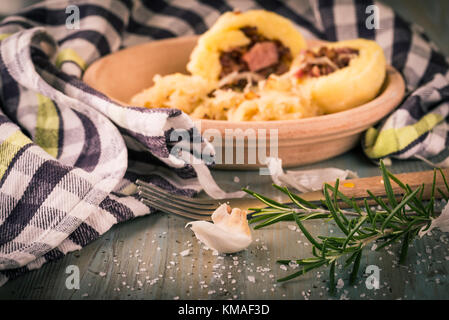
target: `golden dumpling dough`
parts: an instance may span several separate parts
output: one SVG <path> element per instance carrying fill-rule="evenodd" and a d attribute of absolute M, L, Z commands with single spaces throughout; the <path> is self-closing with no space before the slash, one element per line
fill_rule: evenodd
<path fill-rule="evenodd" d="M 223 14 L 210 29 L 199 38 L 198 43 L 191 54 L 187 69 L 192 75 L 198 75 L 215 82 L 219 79 L 222 67 L 220 63 L 220 56 L 221 52 L 230 50 L 234 48 L 250 44 L 250 41 L 240 29 L 244 27 L 256 27 L 258 32 L 262 35 L 271 40 L 279 40 L 285 47 L 289 48 L 294 58 L 302 49 L 306 48 L 306 42 L 300 33 L 288 19 L 274 13 L 263 10 L 252 10 L 244 13 L 234 12 L 228 12 Z"/>
<path fill-rule="evenodd" d="M 382 48 L 374 41 L 362 39 L 356 39 L 326 44 L 325 46 L 329 48 L 350 48 L 359 50 L 358 55 L 350 60 L 349 65 L 327 75 L 323 75 L 318 77 L 305 77 L 298 80 L 298 84 L 308 86 L 310 91 L 313 102 L 325 113 L 333 113 L 342 111 L 359 106 L 375 98 L 382 86 L 386 75 L 386 60 Z M 295 60 L 292 64 L 292 69 L 297 68 L 300 62 Z"/>

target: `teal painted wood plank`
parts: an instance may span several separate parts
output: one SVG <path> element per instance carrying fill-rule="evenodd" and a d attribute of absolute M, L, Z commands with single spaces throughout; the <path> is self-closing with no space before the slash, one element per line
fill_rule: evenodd
<path fill-rule="evenodd" d="M 341 278 L 345 285 L 337 293 L 335 297 L 330 297 L 327 292 L 328 270 L 323 268 L 286 283 L 279 284 L 275 280 L 295 271 L 289 268 L 285 271 L 276 263 L 277 259 L 303 258 L 311 256 L 311 247 L 303 235 L 287 225 L 295 226 L 292 222 L 280 223 L 267 228 L 253 231 L 254 242 L 247 250 L 236 254 L 216 256 L 197 241 L 190 230 L 185 228 L 188 219 L 160 213 L 143 217 L 115 226 L 103 236 L 78 252 L 72 253 L 60 260 L 45 265 L 41 268 L 8 283 L 0 289 L 0 299 L 220 299 L 430 299 L 449 299 L 448 284 L 449 251 L 448 235 L 436 232 L 430 237 L 415 241 L 411 246 L 406 267 L 397 265 L 397 247 L 390 248 L 385 252 L 367 251 L 363 258 L 358 283 L 354 286 L 348 286 L 349 270 L 337 270 L 337 279 Z M 274 197 L 276 192 L 271 186 L 271 177 L 257 175 L 257 171 L 250 172 L 234 171 L 213 171 L 219 183 L 230 190 L 245 186 Z M 360 176 L 379 175 L 378 168 L 363 157 L 360 150 L 356 149 L 346 155 L 302 168 L 315 168 L 332 166 L 344 169 L 349 168 L 358 172 Z M 380 290 L 368 290 L 365 285 L 364 269 L 371 264 L 380 267 Z M 66 267 L 70 265 L 76 265 L 80 268 L 81 280 L 79 290 L 69 290 L 65 288 Z M 391 171 L 398 172 L 430 169 L 420 161 L 394 161 Z M 333 224 L 316 221 L 306 222 L 313 234 L 335 234 L 337 229 Z M 190 255 L 181 258 L 179 252 L 190 248 Z M 239 176 L 239 183 L 234 182 L 234 176 Z"/>

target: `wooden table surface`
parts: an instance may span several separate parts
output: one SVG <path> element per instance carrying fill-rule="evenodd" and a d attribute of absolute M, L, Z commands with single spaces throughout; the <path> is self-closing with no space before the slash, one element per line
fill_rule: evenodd
<path fill-rule="evenodd" d="M 340 279 L 345 283 L 332 298 L 327 292 L 328 271 L 324 267 L 291 281 L 280 284 L 275 280 L 292 272 L 290 268 L 282 270 L 276 259 L 301 258 L 311 256 L 311 246 L 301 233 L 293 230 L 294 222 L 279 223 L 263 229 L 252 230 L 254 242 L 246 251 L 230 255 L 215 255 L 198 242 L 189 228 L 184 228 L 188 220 L 181 217 L 161 213 L 157 213 L 115 226 L 100 238 L 79 251 L 71 253 L 60 260 L 45 265 L 41 268 L 9 282 L 0 288 L 0 299 L 449 299 L 449 235 L 438 231 L 411 244 L 406 266 L 398 266 L 398 247 L 394 246 L 383 252 L 367 251 L 362 260 L 359 281 L 354 287 L 348 284 L 350 270 L 337 269 L 336 279 Z M 257 171 L 214 171 L 214 175 L 223 188 L 234 189 L 248 185 L 251 189 L 273 196 L 277 193 L 270 185 L 270 176 L 260 176 Z M 364 157 L 360 149 L 356 149 L 344 155 L 302 168 L 336 167 L 357 171 L 360 176 L 379 175 L 378 169 Z M 380 267 L 380 289 L 366 289 L 364 270 L 369 264 Z M 431 169 L 420 161 L 394 161 L 391 170 L 395 173 Z M 67 289 L 65 283 L 68 276 L 65 269 L 72 264 L 78 266 L 80 271 L 80 290 Z M 305 224 L 311 229 L 313 234 L 328 234 L 336 230 L 335 224 L 318 221 L 310 221 Z M 190 255 L 182 257 L 179 253 L 190 248 Z M 239 184 L 233 181 L 237 175 L 240 180 Z"/>
<path fill-rule="evenodd" d="M 100 238 L 78 252 L 70 253 L 62 259 L 45 265 L 40 269 L 29 273 L 0 287 L 0 299 L 235 299 L 449 299 L 448 271 L 449 267 L 449 235 L 439 232 L 415 241 L 410 247 L 406 266 L 397 266 L 397 245 L 384 252 L 369 251 L 363 257 L 358 285 L 348 286 L 349 270 L 338 270 L 337 279 L 343 279 L 344 285 L 333 298 L 327 292 L 328 271 L 325 267 L 283 284 L 276 283 L 276 279 L 289 274 L 291 270 L 283 271 L 275 261 L 280 258 L 303 258 L 311 255 L 311 247 L 301 234 L 288 228 L 294 223 L 281 223 L 253 232 L 254 243 L 245 251 L 237 254 L 214 256 L 210 250 L 205 250 L 185 227 L 188 220 L 180 217 L 159 213 L 139 218 L 115 226 Z M 447 54 L 447 33 L 441 32 L 447 29 L 447 10 L 441 10 L 442 2 L 437 0 L 426 2 L 425 6 L 418 1 L 384 0 L 407 18 L 420 23 Z M 221 185 L 233 190 L 248 185 L 252 189 L 272 196 L 276 193 L 270 185 L 270 177 L 259 176 L 257 172 L 237 172 L 215 171 L 214 176 Z M 364 157 L 358 148 L 345 155 L 304 168 L 335 167 L 357 171 L 360 176 L 379 175 L 378 169 Z M 380 267 L 380 288 L 376 290 L 367 290 L 362 274 L 368 264 Z M 396 173 L 431 169 L 420 161 L 394 161 L 391 170 Z M 80 273 L 80 290 L 68 290 L 65 285 L 67 277 L 66 268 L 71 265 L 79 266 Z M 336 227 L 318 222 L 306 222 L 315 234 L 329 234 Z M 189 248 L 191 253 L 183 258 L 178 253 Z M 234 183 L 234 176 L 239 176 L 240 183 Z"/>

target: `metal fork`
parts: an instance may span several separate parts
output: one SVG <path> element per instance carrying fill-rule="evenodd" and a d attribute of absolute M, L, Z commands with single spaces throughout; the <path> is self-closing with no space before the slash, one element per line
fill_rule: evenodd
<path fill-rule="evenodd" d="M 160 188 L 137 179 L 136 183 L 138 186 L 138 192 L 141 201 L 145 204 L 164 212 L 170 213 L 196 220 L 203 220 L 210 221 L 212 212 L 219 206 L 218 202 L 211 199 L 194 199 L 183 196 L 172 194 Z"/>
<path fill-rule="evenodd" d="M 251 208 L 257 208 L 265 206 L 258 199 L 252 198 L 233 198 L 220 200 L 216 200 L 211 198 L 201 199 L 203 198 L 190 198 L 183 196 L 172 194 L 160 188 L 137 179 L 136 183 L 138 186 L 138 193 L 142 202 L 161 211 L 178 215 L 195 220 L 202 220 L 211 221 L 211 215 L 221 204 L 226 203 L 232 207 L 236 207 L 244 209 Z"/>

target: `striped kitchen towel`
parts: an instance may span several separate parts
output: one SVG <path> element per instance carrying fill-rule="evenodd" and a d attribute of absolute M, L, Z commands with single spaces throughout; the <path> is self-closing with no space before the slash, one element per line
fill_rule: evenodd
<path fill-rule="evenodd" d="M 222 197 L 226 195 L 213 181 L 206 163 L 193 161 L 194 153 L 181 158 L 172 154 L 173 143 L 169 136 L 176 130 L 195 131 L 191 119 L 177 109 L 161 109 L 123 108 L 84 84 L 80 79 L 86 67 L 100 57 L 128 46 L 156 39 L 204 33 L 223 12 L 236 9 L 245 10 L 257 8 L 272 10 L 291 19 L 305 36 L 333 41 L 359 37 L 374 39 L 384 48 L 388 62 L 402 72 L 407 82 L 408 98 L 382 125 L 367 132 L 364 142 L 366 154 L 373 159 L 387 157 L 408 158 L 417 156 L 427 158 L 439 154 L 448 147 L 449 62 L 435 47 L 418 27 L 407 23 L 383 4 L 352 0 L 342 1 L 295 0 L 282 2 L 273 0 L 251 1 L 148 0 L 68 1 L 55 0 L 38 4 L 3 20 L 0 27 L 0 284 L 82 247 L 106 232 L 112 225 L 155 211 L 137 201 L 134 181 L 139 178 L 175 193 L 191 196 L 203 189 L 214 197 Z M 366 28 L 367 8 L 373 4 L 379 13 L 379 28 Z M 80 16 L 79 29 L 68 27 L 65 22 L 73 11 L 70 6 L 78 8 Z M 213 154 L 213 148 L 206 142 L 201 143 L 203 154 Z"/>

